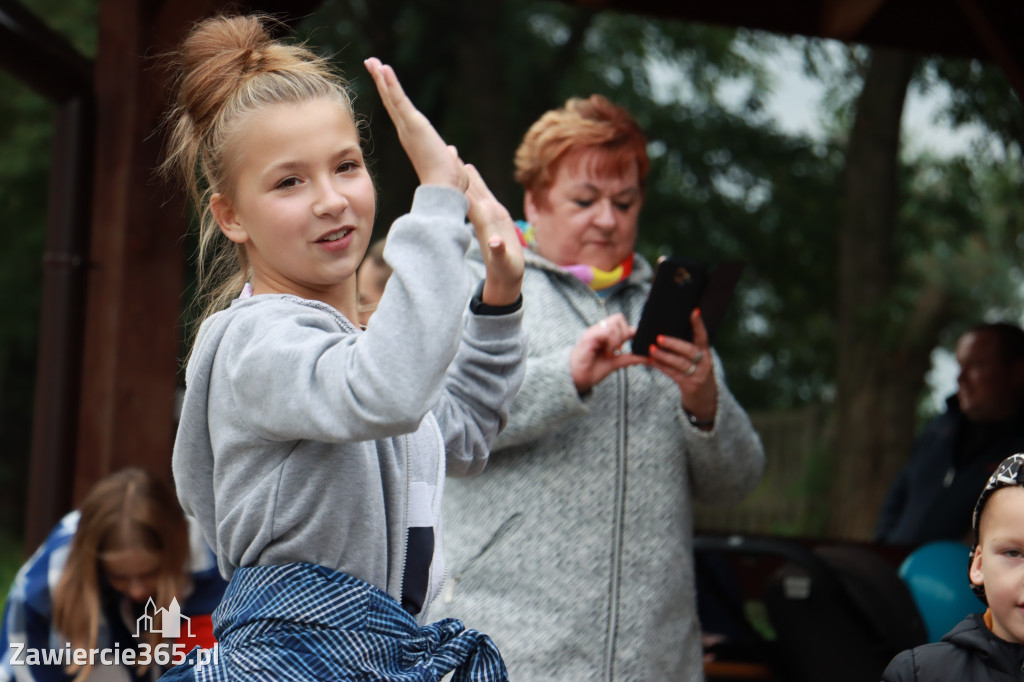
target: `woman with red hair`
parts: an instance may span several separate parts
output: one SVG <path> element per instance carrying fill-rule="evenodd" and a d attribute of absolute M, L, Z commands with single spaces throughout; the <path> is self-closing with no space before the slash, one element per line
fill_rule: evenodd
<path fill-rule="evenodd" d="M 645 136 L 629 112 L 597 94 L 545 113 L 527 132 L 515 156 L 516 178 L 525 189 L 523 240 L 529 247 L 522 290 L 529 343 L 526 377 L 483 474 L 471 480 L 450 481 L 445 501 L 446 533 L 453 574 L 441 609 L 478 624 L 492 635 L 502 652 L 512 679 L 545 680 L 624 679 L 702 680 L 701 632 L 697 617 L 692 556 L 692 501 L 735 502 L 754 488 L 763 469 L 764 451 L 746 413 L 731 395 L 698 310 L 691 317 L 694 341 L 660 336 L 643 357 L 627 350 L 650 288 L 652 266 L 634 250 L 649 168 Z"/>

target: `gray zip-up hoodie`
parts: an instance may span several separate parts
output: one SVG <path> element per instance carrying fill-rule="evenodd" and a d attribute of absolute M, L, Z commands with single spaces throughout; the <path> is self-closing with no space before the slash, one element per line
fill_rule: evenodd
<path fill-rule="evenodd" d="M 462 617 L 489 634 L 502 652 L 512 680 L 552 680 L 702 680 L 702 650 L 696 608 L 692 551 L 692 500 L 726 503 L 738 500 L 756 486 L 764 465 L 763 447 L 747 415 L 728 390 L 718 357 L 714 357 L 718 396 L 715 426 L 709 433 L 693 427 L 684 416 L 678 387 L 662 373 L 642 365 L 618 371 L 580 398 L 570 377 L 569 354 L 584 329 L 619 311 L 635 326 L 649 289 L 651 266 L 637 255 L 631 276 L 604 300 L 571 275 L 536 254 L 528 253 L 523 289 L 529 347 L 525 381 L 510 410 L 510 424 L 497 441 L 484 474 L 468 481 L 450 480 L 444 503 L 452 578 L 433 615 Z"/>
<path fill-rule="evenodd" d="M 394 269 L 378 308 L 364 333 L 327 304 L 286 295 L 262 295 L 240 300 L 203 322 L 186 372 L 187 388 L 173 456 L 174 477 L 184 511 L 198 520 L 226 578 L 238 567 L 303 562 L 319 564 L 370 582 L 402 602 L 411 528 L 427 529 L 431 536 L 425 560 L 429 571 L 418 614 L 421 622 L 444 577 L 439 508 L 445 471 L 444 453 L 455 474 L 477 473 L 487 460 L 489 445 L 504 424 L 509 403 L 522 381 L 525 344 L 521 328 L 522 311 L 497 317 L 469 314 L 466 293 L 472 285 L 464 257 L 473 233 L 465 223 L 467 200 L 456 190 L 427 186 L 417 189 L 411 212 L 393 223 L 384 256 Z"/>

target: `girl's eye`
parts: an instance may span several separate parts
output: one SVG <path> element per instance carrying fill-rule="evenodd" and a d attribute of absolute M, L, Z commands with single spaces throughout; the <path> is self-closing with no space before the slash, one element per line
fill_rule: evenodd
<path fill-rule="evenodd" d="M 357 169 L 358 165 L 355 161 L 349 160 L 341 163 L 338 167 L 337 172 L 342 173 L 349 172 Z"/>
<path fill-rule="evenodd" d="M 1004 550 L 1005 555 L 1012 558 L 1019 558 L 1023 556 L 1020 550 L 1014 549 Z"/>
<path fill-rule="evenodd" d="M 274 188 L 289 188 L 295 186 L 299 181 L 297 177 L 291 176 L 281 180 Z"/>

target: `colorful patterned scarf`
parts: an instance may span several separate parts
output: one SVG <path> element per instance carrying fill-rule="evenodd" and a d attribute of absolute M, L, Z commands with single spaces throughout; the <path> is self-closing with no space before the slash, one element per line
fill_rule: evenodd
<path fill-rule="evenodd" d="M 618 284 L 630 276 L 633 268 L 633 252 L 618 266 L 609 272 L 589 265 L 583 264 L 560 266 L 563 270 L 573 275 L 592 289 L 596 291 L 601 291 Z M 535 228 L 524 220 L 516 221 L 516 225 L 519 230 L 520 242 L 533 251 L 535 243 Z"/>

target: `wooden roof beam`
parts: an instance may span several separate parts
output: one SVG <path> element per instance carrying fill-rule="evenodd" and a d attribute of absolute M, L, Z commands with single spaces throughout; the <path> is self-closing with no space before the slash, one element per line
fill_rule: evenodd
<path fill-rule="evenodd" d="M 1019 94 L 1024 94 L 1024 52 L 1018 32 L 1024 19 L 1024 9 L 1019 2 L 1009 2 L 1002 0 L 956 0 L 966 19 L 992 58 L 1003 70 L 1015 91 Z"/>
<path fill-rule="evenodd" d="M 53 31 L 22 5 L 14 0 L 0 0 L 0 66 L 37 92 L 51 101 L 60 102 L 74 97 L 89 96 L 92 90 L 92 62 L 77 52 L 60 34 Z"/>
<path fill-rule="evenodd" d="M 853 41 L 862 34 L 866 25 L 878 12 L 887 0 L 823 0 L 821 8 L 821 35 L 844 41 Z"/>

